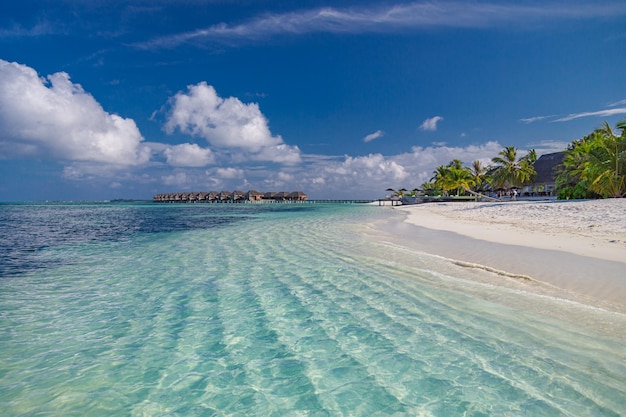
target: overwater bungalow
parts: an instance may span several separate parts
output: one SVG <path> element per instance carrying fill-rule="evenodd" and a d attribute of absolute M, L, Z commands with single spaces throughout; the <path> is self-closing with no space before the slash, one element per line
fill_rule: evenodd
<path fill-rule="evenodd" d="M 231 200 L 232 193 L 229 191 L 224 190 L 220 192 L 218 197 L 219 201 L 223 202 L 227 202 Z"/>
<path fill-rule="evenodd" d="M 304 192 L 300 191 L 296 191 L 288 194 L 287 198 L 290 200 L 295 201 L 303 201 L 307 200 L 308 197 L 307 196 Z"/>
<path fill-rule="evenodd" d="M 223 203 L 268 202 L 275 202 L 279 201 L 288 202 L 298 202 L 305 201 L 309 198 L 303 191 L 285 192 L 261 192 L 254 190 L 250 190 L 246 192 L 240 190 L 236 190 L 232 192 L 225 190 L 220 192 L 214 191 L 161 193 L 153 196 L 153 202 L 165 202 L 196 203 Z"/>
<path fill-rule="evenodd" d="M 235 190 L 232 194 L 232 201 L 236 202 L 241 201 L 245 199 L 245 194 L 243 191 L 239 190 Z"/>
<path fill-rule="evenodd" d="M 263 198 L 263 193 L 259 192 L 255 190 L 250 190 L 246 193 L 245 197 L 247 200 L 252 201 L 261 201 Z"/>

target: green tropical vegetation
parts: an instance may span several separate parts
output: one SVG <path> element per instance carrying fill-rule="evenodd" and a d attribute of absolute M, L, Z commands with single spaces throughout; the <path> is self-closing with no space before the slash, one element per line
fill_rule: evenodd
<path fill-rule="evenodd" d="M 433 172 L 432 178 L 427 182 L 423 183 L 419 189 L 413 189 L 409 195 L 404 188 L 396 189 L 388 188 L 387 191 L 391 191 L 393 196 L 401 198 L 408 195 L 414 196 L 418 193 L 428 196 L 452 195 L 456 197 L 461 197 L 469 194 L 474 195 L 483 193 L 487 190 L 501 189 L 507 191 L 515 187 L 520 188 L 534 180 L 535 173 L 533 165 L 537 158 L 536 152 L 532 150 L 527 154 L 518 158 L 518 149 L 514 147 L 505 147 L 492 161 L 494 165 L 486 166 L 479 160 L 473 161 L 471 167 L 467 167 L 458 158 L 445 165 L 438 166 Z"/>
<path fill-rule="evenodd" d="M 626 197 L 626 120 L 617 123 L 616 127 L 620 130 L 619 135 L 606 121 L 602 126 L 583 138 L 572 142 L 568 147 L 562 163 L 558 168 L 556 179 L 556 191 L 559 199 L 608 198 Z"/>
<path fill-rule="evenodd" d="M 457 159 L 453 159 L 448 165 L 437 167 L 431 180 L 435 185 L 445 193 L 446 192 L 456 190 L 456 196 L 460 196 L 463 192 L 473 186 L 474 186 L 473 176 L 471 170 L 463 165 L 461 161 Z"/>
<path fill-rule="evenodd" d="M 565 152 L 562 163 L 557 167 L 555 180 L 557 197 L 563 199 L 615 198 L 626 197 L 626 120 L 622 120 L 613 128 L 606 122 L 600 127 L 588 135 L 571 143 Z M 454 159 L 450 163 L 436 167 L 430 180 L 422 184 L 420 188 L 409 191 L 403 188 L 386 190 L 393 192 L 394 197 L 414 196 L 418 193 L 427 196 L 453 196 L 458 197 L 481 194 L 487 191 L 507 192 L 513 189 L 520 189 L 533 182 L 537 174 L 534 165 L 537 160 L 537 154 L 534 149 L 520 156 L 517 148 L 510 146 L 500 151 L 487 167 L 479 160 L 474 161 L 470 167 L 466 166 L 458 159 Z"/>
<path fill-rule="evenodd" d="M 520 188 L 527 184 L 531 183 L 536 175 L 534 164 L 537 159 L 537 155 L 534 149 L 527 154 L 519 158 L 517 155 L 517 148 L 513 147 L 506 147 L 496 157 L 492 158 L 492 162 L 496 165 L 489 170 L 488 174 L 492 186 L 496 189 L 503 189 Z"/>

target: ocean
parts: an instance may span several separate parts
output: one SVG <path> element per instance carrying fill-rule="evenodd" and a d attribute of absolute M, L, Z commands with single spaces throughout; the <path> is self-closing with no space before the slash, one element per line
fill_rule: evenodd
<path fill-rule="evenodd" d="M 525 290 L 527 283 L 498 286 L 498 280 L 513 279 L 455 265 L 447 260 L 413 250 L 383 231 L 389 222 L 402 222 L 403 214 L 389 208 L 356 204 L 161 204 L 127 203 L 80 203 L 0 204 L 0 415 L 5 416 L 581 416 L 618 416 L 626 414 L 626 316 Z"/>

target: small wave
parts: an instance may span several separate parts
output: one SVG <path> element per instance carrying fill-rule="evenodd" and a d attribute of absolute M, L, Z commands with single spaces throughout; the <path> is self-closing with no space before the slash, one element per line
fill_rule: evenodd
<path fill-rule="evenodd" d="M 521 274 L 517 274 L 504 271 L 484 265 L 480 264 L 462 261 L 456 260 L 449 260 L 454 264 L 462 267 L 478 269 L 484 270 L 495 274 L 512 278 L 519 279 L 528 280 L 526 281 L 540 282 L 527 275 Z"/>

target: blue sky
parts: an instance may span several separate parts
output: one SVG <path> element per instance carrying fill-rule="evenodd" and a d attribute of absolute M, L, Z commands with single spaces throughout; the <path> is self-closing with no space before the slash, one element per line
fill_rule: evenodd
<path fill-rule="evenodd" d="M 487 162 L 505 146 L 516 146 L 522 151 L 534 148 L 540 154 L 561 150 L 605 121 L 613 125 L 626 117 L 626 3 L 622 1 L 461 1 L 369 2 L 365 1 L 91 0 L 5 1 L 0 7 L 0 201 L 135 198 L 149 198 L 160 192 L 225 190 L 304 191 L 312 198 L 380 198 L 388 187 L 414 189 L 430 178 L 435 167 L 458 157 L 468 165 L 477 158 Z"/>

